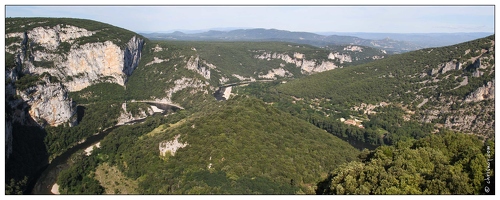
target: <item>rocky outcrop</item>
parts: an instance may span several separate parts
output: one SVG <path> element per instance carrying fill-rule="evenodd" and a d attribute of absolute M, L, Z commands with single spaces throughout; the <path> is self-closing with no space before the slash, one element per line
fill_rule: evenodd
<path fill-rule="evenodd" d="M 137 67 L 139 63 L 144 43 L 144 40 L 134 35 L 129 41 L 123 53 L 124 54 L 123 58 L 124 62 L 123 69 L 122 71 L 129 77 L 132 73 Z"/>
<path fill-rule="evenodd" d="M 346 54 L 341 54 L 338 52 L 334 52 L 336 53 L 331 53 L 328 55 L 328 59 L 329 59 L 333 60 L 338 59 L 341 64 L 345 62 L 352 62 L 352 59 L 350 55 Z"/>
<path fill-rule="evenodd" d="M 51 28 L 47 27 L 38 27 L 24 33 L 8 33 L 5 38 L 15 37 L 19 38 L 20 44 L 16 52 L 17 63 L 22 67 L 24 72 L 32 74 L 41 74 L 46 72 L 61 79 L 66 87 L 70 91 L 78 91 L 96 82 L 105 81 L 117 83 L 123 86 L 127 78 L 132 73 L 139 63 L 144 42 L 141 38 L 134 36 L 127 42 L 124 49 L 110 41 L 88 43 L 81 45 L 71 45 L 66 52 L 59 52 L 65 48 L 60 46 L 63 41 L 72 44 L 76 42 L 78 38 L 92 36 L 95 32 L 72 26 L 66 26 L 62 28 L 58 25 Z M 38 64 L 34 63 L 44 61 L 46 63 Z M 34 48 L 40 46 L 44 48 Z M 29 54 L 26 53 L 30 50 Z"/>
<path fill-rule="evenodd" d="M 68 98 L 67 91 L 62 84 L 58 83 L 48 83 L 45 85 L 37 85 L 29 88 L 23 91 L 18 91 L 18 95 L 28 104 L 30 105 L 29 114 L 39 125 L 43 126 L 48 125 L 53 126 L 57 126 L 66 122 L 70 122 L 70 125 L 76 125 L 76 117 L 72 117 L 76 114 L 76 109 L 72 102 L 72 100 Z"/>
<path fill-rule="evenodd" d="M 174 139 L 171 141 L 164 141 L 159 143 L 159 147 L 160 155 L 162 156 L 166 156 L 168 152 L 173 157 L 178 149 L 186 147 L 189 144 L 187 143 L 180 143 L 179 140 L 180 135 L 176 135 Z"/>
<path fill-rule="evenodd" d="M 60 64 L 61 68 L 65 71 L 66 76 L 70 76 L 72 80 L 65 83 L 69 90 L 70 91 L 78 91 L 83 89 L 98 81 L 103 77 L 113 77 L 110 81 L 124 86 L 126 75 L 123 71 L 126 71 L 124 63 L 124 52 L 116 45 L 109 41 L 102 43 L 89 43 L 81 46 L 77 49 L 72 49 L 67 56 L 67 61 Z"/>
<path fill-rule="evenodd" d="M 64 25 L 66 26 L 61 27 L 61 25 L 57 25 L 51 28 L 47 27 L 38 27 L 31 30 L 27 32 L 28 37 L 31 38 L 33 42 L 39 44 L 44 47 L 50 50 L 55 50 L 59 46 L 60 42 L 67 42 L 71 44 L 77 39 L 83 37 L 87 37 L 91 36 L 97 32 L 93 31 L 89 31 L 85 29 L 69 25 Z"/>
<path fill-rule="evenodd" d="M 274 53 L 269 53 L 265 52 L 260 55 L 255 55 L 254 57 L 258 59 L 265 60 L 280 59 L 286 62 L 287 63 L 291 63 L 296 65 L 296 66 L 301 68 L 302 74 L 309 74 L 313 73 L 326 71 L 334 69 L 339 67 L 340 66 L 336 66 L 333 62 L 327 61 L 321 61 L 321 64 L 316 64 L 320 61 L 312 60 L 307 60 L 305 59 L 305 55 L 300 53 L 294 53 L 294 57 L 293 58 L 286 54 Z"/>
<path fill-rule="evenodd" d="M 349 45 L 343 48 L 345 49 L 343 50 L 348 51 L 359 52 L 363 52 L 363 48 L 359 46 L 351 45 Z"/>
<path fill-rule="evenodd" d="M 164 62 L 168 62 L 170 60 L 168 59 L 161 59 L 157 57 L 155 57 L 154 56 L 153 61 L 150 62 L 145 65 L 145 66 L 149 66 L 150 65 Z"/>
<path fill-rule="evenodd" d="M 309 73 L 315 73 L 327 71 L 338 68 L 340 67 L 336 65 L 332 62 L 326 61 L 327 62 L 323 62 L 319 65 L 317 65 L 310 70 Z"/>
<path fill-rule="evenodd" d="M 466 107 L 450 113 L 445 119 L 444 127 L 463 132 L 486 136 L 493 136 L 495 132 L 495 125 L 494 114 L 495 110 L 494 105 L 490 104 L 489 105 L 471 104 Z"/>
<path fill-rule="evenodd" d="M 464 102 L 476 102 L 495 98 L 495 80 L 493 79 L 494 80 L 490 81 L 485 85 L 476 89 L 475 91 L 470 94 L 465 98 Z"/>
<path fill-rule="evenodd" d="M 232 87 L 230 86 L 231 87 L 226 87 L 223 93 L 223 99 L 224 97 L 227 101 L 229 99 L 232 93 Z"/>
<path fill-rule="evenodd" d="M 204 77 L 206 79 L 210 79 L 210 72 L 209 67 L 205 67 L 200 61 L 199 57 L 191 57 L 187 63 L 186 67 L 188 68 L 186 69 L 192 70 L 198 73 Z"/>
<path fill-rule="evenodd" d="M 204 87 L 210 84 L 206 83 L 208 82 L 203 82 L 203 81 L 190 78 L 184 78 L 183 76 L 183 78 L 175 80 L 174 83 L 175 84 L 174 87 L 170 88 L 167 91 L 166 89 L 166 94 L 167 94 L 166 98 L 170 100 L 171 99 L 173 94 L 177 92 L 187 88 L 192 88 L 196 90 L 194 91 L 198 91 L 200 90 Z"/>
<path fill-rule="evenodd" d="M 121 50 L 119 46 L 109 41 L 102 43 L 90 43 L 83 45 L 76 49 L 71 49 L 67 57 L 67 61 L 60 64 L 60 67 L 65 71 L 65 75 L 71 77 L 72 80 L 65 83 L 70 91 L 78 91 L 91 85 L 96 82 L 105 81 L 116 83 L 123 86 L 125 83 L 128 76 L 136 69 L 140 59 L 143 44 L 143 40 L 134 36 L 127 44 L 126 50 Z"/>
<path fill-rule="evenodd" d="M 461 63 L 455 61 L 451 61 L 447 63 L 441 65 L 442 69 L 441 67 L 441 74 L 443 74 L 449 71 L 454 70 L 460 70 L 462 65 Z"/>
<path fill-rule="evenodd" d="M 438 65 L 438 69 L 432 69 L 430 73 L 430 75 L 434 75 L 435 74 L 439 71 L 442 74 L 444 74 L 449 71 L 454 70 L 458 70 L 462 69 L 462 63 L 458 62 L 455 60 L 452 61 Z"/>
<path fill-rule="evenodd" d="M 155 52 L 160 52 L 164 50 L 164 49 L 157 44 L 154 48 L 151 49 Z M 168 50 L 167 48 L 166 50 Z"/>
<path fill-rule="evenodd" d="M 141 52 L 145 41 L 138 37 L 134 36 L 124 45 L 124 49 L 110 41 L 106 41 L 81 44 L 76 43 L 83 37 L 93 36 L 97 31 L 89 31 L 85 29 L 68 25 L 57 25 L 53 27 L 37 27 L 22 33 L 7 33 L 5 38 L 18 38 L 19 42 L 15 43 L 16 50 L 8 50 L 15 52 L 16 65 L 15 69 L 6 70 L 6 78 L 16 81 L 20 73 L 35 75 L 47 73 L 58 79 L 61 83 L 51 83 L 45 79 L 46 85 L 38 85 L 16 93 L 30 106 L 29 115 L 40 125 L 47 125 L 56 126 L 69 121 L 71 126 L 75 124 L 72 118 L 76 111 L 71 100 L 67 96 L 67 91 L 77 91 L 99 82 L 111 82 L 124 85 L 128 76 L 136 69 L 141 57 Z"/>
<path fill-rule="evenodd" d="M 473 72 L 472 76 L 475 77 L 480 77 L 484 75 L 484 72 L 480 71 L 477 69 Z"/>
<path fill-rule="evenodd" d="M 144 110 L 140 109 L 138 114 L 134 116 L 131 111 L 127 111 L 127 105 L 128 104 L 124 103 L 122 105 L 122 110 L 118 119 L 117 125 L 121 125 L 137 120 L 143 119 L 154 114 L 155 111 L 151 108 L 149 108 L 146 110 Z"/>
<path fill-rule="evenodd" d="M 290 77 L 294 75 L 287 71 L 282 68 L 276 68 L 278 69 L 273 69 L 268 71 L 268 74 L 264 75 L 259 75 L 259 78 L 272 79 L 276 79 L 276 76 L 286 77 Z"/>

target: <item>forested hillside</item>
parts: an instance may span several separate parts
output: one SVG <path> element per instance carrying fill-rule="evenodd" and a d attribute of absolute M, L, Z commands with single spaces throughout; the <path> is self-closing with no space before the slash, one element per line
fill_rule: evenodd
<path fill-rule="evenodd" d="M 137 192 L 143 194 L 280 194 L 313 193 L 315 184 L 331 170 L 340 164 L 357 159 L 358 151 L 345 142 L 305 122 L 280 111 L 253 98 L 237 97 L 221 104 L 213 104 L 210 108 L 199 113 L 180 116 L 174 115 L 164 123 L 153 123 L 153 121 L 114 130 L 101 144 L 101 148 L 94 151 L 92 156 L 82 160 L 93 160 L 94 164 L 73 168 L 60 177 L 58 181 L 63 191 L 71 193 L 80 192 L 91 194 L 98 191 L 89 190 L 83 191 L 77 188 L 85 187 L 94 175 L 87 175 L 99 165 L 103 164 L 115 166 L 129 179 L 138 183 Z M 157 146 L 167 141 L 176 141 L 186 145 L 162 155 Z M 84 163 L 74 163 L 79 166 Z"/>
<path fill-rule="evenodd" d="M 410 142 L 403 142 L 393 146 L 382 146 L 371 152 L 365 151 L 360 154 L 362 162 L 351 162 L 340 167 L 330 173 L 328 178 L 319 184 L 317 194 L 388 194 L 392 195 L 399 194 L 484 194 L 491 192 L 484 187 L 494 185 L 494 179 L 490 182 L 490 176 L 495 172 L 486 170 L 494 169 L 494 163 L 492 159 L 494 155 L 494 144 L 491 140 L 485 143 L 474 136 L 447 132 L 434 135 Z"/>
<path fill-rule="evenodd" d="M 183 41 L 156 41 L 145 45 L 142 61 L 127 81 L 127 99 L 166 99 L 187 106 L 187 99 L 201 101 L 202 97 L 190 97 L 199 93 L 212 94 L 221 86 L 226 84 L 253 81 L 297 78 L 316 73 L 354 65 L 384 58 L 386 55 L 383 51 L 366 47 L 355 46 L 335 47 L 335 49 L 323 49 L 307 45 L 299 45 L 290 43 L 270 42 L 207 42 L 199 41 L 195 42 Z"/>
<path fill-rule="evenodd" d="M 478 135 L 484 138 L 494 138 L 494 36 L 447 47 L 421 50 L 393 56 L 385 59 L 361 65 L 313 75 L 281 84 L 277 82 L 255 84 L 240 89 L 242 93 L 255 95 L 287 111 L 339 136 L 377 145 L 388 144 L 407 138 L 420 138 L 432 133 L 447 129 Z"/>

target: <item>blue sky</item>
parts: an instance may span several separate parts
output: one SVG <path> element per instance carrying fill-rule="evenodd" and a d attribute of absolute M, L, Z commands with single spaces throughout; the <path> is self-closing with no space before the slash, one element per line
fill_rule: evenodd
<path fill-rule="evenodd" d="M 107 23 L 137 32 L 156 32 L 175 30 L 203 30 L 212 28 L 233 27 L 269 28 L 294 31 L 321 32 L 374 32 L 397 33 L 432 33 L 471 32 L 494 32 L 494 6 L 488 6 L 5 6 L 5 17 L 66 17 L 90 19 Z"/>

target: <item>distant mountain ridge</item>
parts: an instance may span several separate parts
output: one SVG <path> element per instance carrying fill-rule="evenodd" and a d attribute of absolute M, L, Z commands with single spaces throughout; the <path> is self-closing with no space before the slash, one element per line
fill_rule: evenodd
<path fill-rule="evenodd" d="M 431 47 L 438 47 L 452 45 L 481 38 L 494 34 L 495 33 L 489 32 L 470 32 L 448 33 L 381 33 L 359 32 L 319 32 L 316 34 L 325 35 L 343 35 L 357 37 L 374 40 L 379 40 L 387 38 L 394 40 L 405 41 L 413 43 L 426 48 Z"/>
<path fill-rule="evenodd" d="M 316 46 L 337 45 L 361 45 L 381 49 L 386 51 L 389 53 L 401 53 L 420 49 L 424 47 L 405 41 L 398 41 L 390 39 L 375 40 L 359 38 L 359 37 L 335 35 L 326 36 L 308 32 L 295 32 L 283 30 L 257 28 L 255 29 L 240 29 L 228 31 L 220 31 L 212 30 L 200 33 L 188 34 L 178 31 L 171 33 L 140 33 L 151 40 L 183 40 L 202 41 L 206 40 L 225 41 L 269 41 L 292 42 L 302 44 L 307 44 Z"/>

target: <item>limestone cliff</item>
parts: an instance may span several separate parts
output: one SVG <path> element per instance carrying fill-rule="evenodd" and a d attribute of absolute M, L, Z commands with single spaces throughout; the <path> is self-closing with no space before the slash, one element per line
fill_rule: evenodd
<path fill-rule="evenodd" d="M 76 114 L 76 109 L 72 102 L 72 100 L 68 98 L 67 93 L 64 87 L 59 83 L 47 83 L 44 85 L 40 84 L 29 88 L 25 90 L 16 92 L 29 106 L 30 104 L 29 114 L 37 123 L 43 126 L 48 125 L 53 126 L 57 126 L 66 122 L 70 122 L 70 125 L 74 125 L 76 122 L 76 117 L 72 117 Z"/>
<path fill-rule="evenodd" d="M 40 26 L 24 32 L 6 33 L 6 40 L 14 41 L 6 47 L 6 52 L 14 54 L 16 67 L 12 69 L 6 69 L 6 78 L 16 81 L 21 74 L 39 75 L 47 73 L 56 78 L 59 83 L 50 83 L 46 85 L 38 85 L 22 91 L 18 90 L 17 94 L 30 105 L 29 115 L 41 125 L 46 125 L 56 126 L 69 121 L 76 111 L 71 100 L 67 96 L 68 91 L 77 91 L 99 82 L 111 82 L 124 85 L 128 77 L 137 67 L 141 57 L 141 53 L 145 40 L 136 36 L 132 36 L 129 41 L 120 45 L 109 41 L 89 40 L 97 31 L 91 31 L 75 26 L 59 24 L 55 26 Z M 84 40 L 93 42 L 80 42 Z"/>
<path fill-rule="evenodd" d="M 278 53 L 274 52 L 274 53 L 265 52 L 260 55 L 255 55 L 254 57 L 258 59 L 265 60 L 281 59 L 287 63 L 295 64 L 296 66 L 301 68 L 302 75 L 303 74 L 309 74 L 326 71 L 331 70 L 336 68 L 340 68 L 336 64 L 330 61 L 319 61 L 314 59 L 308 60 L 306 59 L 306 55 L 299 53 L 295 52 L 293 55 L 293 58 L 287 54 Z"/>
<path fill-rule="evenodd" d="M 209 66 L 214 66 L 212 65 L 207 65 L 206 61 L 200 61 L 199 57 L 198 56 L 196 57 L 191 57 L 188 61 L 186 67 L 187 68 L 196 72 L 203 76 L 206 79 L 210 79 L 210 68 Z M 211 67 L 213 68 L 215 67 Z"/>
<path fill-rule="evenodd" d="M 144 44 L 144 40 L 138 37 L 134 36 L 122 47 L 110 41 L 94 42 L 79 44 L 78 39 L 92 36 L 95 32 L 86 30 L 82 28 L 67 25 L 63 28 L 59 25 L 52 27 L 38 27 L 23 33 L 12 33 L 6 34 L 6 39 L 17 39 L 20 43 L 13 43 L 6 51 L 16 54 L 17 64 L 23 66 L 23 72 L 33 74 L 41 74 L 45 72 L 64 80 L 63 84 L 67 87 L 69 91 L 78 91 L 96 82 L 103 81 L 114 82 L 124 86 L 126 79 L 138 65 L 141 56 L 141 52 Z"/>
<path fill-rule="evenodd" d="M 485 85 L 476 89 L 475 91 L 470 94 L 465 98 L 464 102 L 477 102 L 490 99 L 494 99 L 495 97 L 495 80 L 493 79 L 494 80 L 490 81 Z"/>
<path fill-rule="evenodd" d="M 334 60 L 337 59 L 339 60 L 341 64 L 345 62 L 352 62 L 352 60 L 351 56 L 346 54 L 342 54 L 338 52 L 334 52 L 336 53 L 331 53 L 328 55 L 328 59 Z"/>

